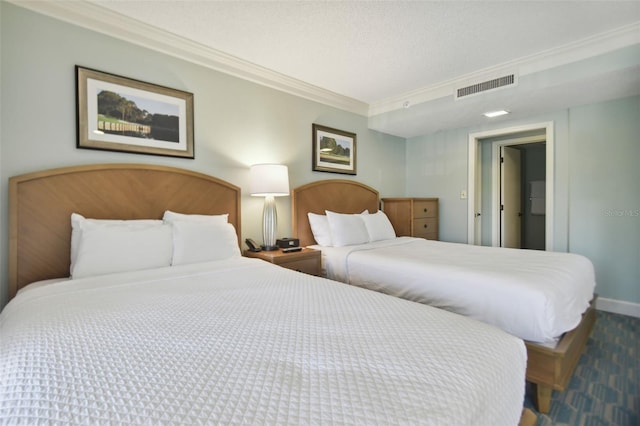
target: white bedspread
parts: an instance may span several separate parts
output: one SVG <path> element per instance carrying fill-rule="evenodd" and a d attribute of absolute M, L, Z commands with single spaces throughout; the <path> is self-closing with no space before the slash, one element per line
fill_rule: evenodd
<path fill-rule="evenodd" d="M 280 268 L 259 260 L 241 258 L 228 261 L 175 267 L 60 282 L 23 291 L 7 305 L 0 316 L 0 423 L 145 424 L 360 424 L 516 425 L 523 403 L 526 355 L 522 341 L 490 326 L 460 316 L 404 300 Z"/>
<path fill-rule="evenodd" d="M 587 258 L 576 254 L 487 247 L 427 240 L 421 238 L 401 237 L 396 239 L 361 245 L 342 247 L 319 247 L 323 252 L 324 267 L 328 278 L 456 312 L 496 326 L 524 340 L 542 343 L 554 342 L 564 333 L 576 327 L 593 296 L 595 281 L 593 265 Z"/>

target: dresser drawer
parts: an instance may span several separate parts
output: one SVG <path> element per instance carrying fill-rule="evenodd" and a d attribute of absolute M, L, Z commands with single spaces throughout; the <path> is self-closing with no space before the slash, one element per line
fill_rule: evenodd
<path fill-rule="evenodd" d="M 423 218 L 419 219 L 414 219 L 413 224 L 414 225 L 413 236 L 422 238 L 433 239 L 438 239 L 438 222 L 436 218 Z"/>
<path fill-rule="evenodd" d="M 318 276 L 322 273 L 321 268 L 321 251 L 305 248 L 300 251 L 296 252 L 285 253 L 280 250 L 267 251 L 263 250 L 259 252 L 245 251 L 244 256 L 263 260 L 272 263 L 281 267 L 309 274 Z"/>
<path fill-rule="evenodd" d="M 438 225 L 439 215 L 438 198 L 414 198 L 405 197 L 401 198 L 383 198 L 382 201 L 383 210 L 389 219 L 398 237 L 403 236 L 411 236 L 435 240 L 439 239 Z"/>
<path fill-rule="evenodd" d="M 437 218 L 438 214 L 438 205 L 437 201 L 421 201 L 415 200 L 413 206 L 413 219 L 422 218 Z"/>
<path fill-rule="evenodd" d="M 313 275 L 319 275 L 320 271 L 319 258 L 306 258 L 308 259 L 303 259 L 286 262 L 279 262 L 278 265 L 285 268 Z"/>

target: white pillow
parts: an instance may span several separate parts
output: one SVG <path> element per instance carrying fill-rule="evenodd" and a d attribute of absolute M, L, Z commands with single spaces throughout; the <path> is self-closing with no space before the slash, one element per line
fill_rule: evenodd
<path fill-rule="evenodd" d="M 330 247 L 332 246 L 331 230 L 330 229 L 328 220 L 326 215 L 322 215 L 308 212 L 308 216 L 311 229 L 315 239 L 318 245 Z M 364 215 L 368 215 L 369 213 L 367 208 L 360 214 Z"/>
<path fill-rule="evenodd" d="M 308 215 L 310 226 L 315 240 L 319 245 L 324 246 L 331 247 L 332 245 L 331 233 L 327 216 L 313 213 L 309 212 Z"/>
<path fill-rule="evenodd" d="M 395 231 L 386 214 L 379 209 L 375 214 L 362 215 L 361 217 L 364 222 L 369 238 L 369 242 L 392 239 L 396 238 Z"/>
<path fill-rule="evenodd" d="M 236 231 L 232 224 L 228 223 L 223 223 L 180 221 L 172 223 L 173 229 L 173 256 L 171 264 L 176 265 L 211 261 L 216 260 L 222 260 L 241 256 L 238 243 Z"/>
<path fill-rule="evenodd" d="M 81 215 L 76 213 L 71 213 L 71 226 L 72 230 L 71 235 L 70 262 L 71 260 L 70 270 L 73 271 L 77 256 L 78 247 L 83 229 L 86 229 L 95 225 L 118 226 L 126 226 L 131 229 L 143 227 L 162 226 L 162 220 L 145 219 L 137 220 L 121 220 L 99 219 L 88 219 Z"/>
<path fill-rule="evenodd" d="M 93 224 L 82 230 L 79 241 L 76 260 L 71 271 L 72 278 L 76 279 L 90 276 L 170 266 L 172 254 L 172 234 L 171 225 L 167 225 L 140 227 L 132 227 L 127 224 Z"/>
<path fill-rule="evenodd" d="M 335 247 L 368 243 L 369 241 L 369 236 L 362 217 L 368 214 L 344 214 L 326 211 L 327 219 L 328 219 L 332 242 Z"/>
<path fill-rule="evenodd" d="M 214 215 L 187 214 L 178 213 L 167 210 L 163 216 L 163 220 L 169 223 L 173 223 L 177 221 L 205 222 L 224 224 L 228 222 L 228 214 Z"/>

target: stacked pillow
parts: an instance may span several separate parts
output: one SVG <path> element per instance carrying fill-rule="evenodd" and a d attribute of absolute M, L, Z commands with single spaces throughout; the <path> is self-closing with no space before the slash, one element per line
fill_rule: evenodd
<path fill-rule="evenodd" d="M 87 219 L 74 212 L 71 216 L 72 233 L 71 238 L 71 260 L 70 273 L 73 278 L 78 278 L 109 273 L 168 266 L 171 261 L 171 241 L 172 237 L 171 228 L 160 220 L 109 220 Z"/>
<path fill-rule="evenodd" d="M 76 213 L 71 214 L 71 258 L 70 273 L 73 279 L 110 273 L 131 271 L 223 259 L 240 256 L 235 228 L 228 221 L 228 215 L 189 215 L 166 211 L 162 220 L 114 220 L 88 219 Z"/>
<path fill-rule="evenodd" d="M 171 264 L 176 265 L 203 262 L 215 260 L 222 260 L 241 255 L 238 243 L 236 231 L 232 224 L 228 223 L 228 214 L 218 215 L 187 215 L 166 211 L 163 217 L 164 222 L 172 225 L 173 231 L 173 255 Z"/>
<path fill-rule="evenodd" d="M 351 245 L 364 244 L 377 241 L 392 239 L 396 238 L 395 232 L 387 216 L 380 210 L 374 214 L 370 214 L 366 209 L 362 214 L 346 214 L 329 211 L 325 211 L 326 215 L 308 213 L 308 217 L 313 235 L 318 245 L 330 247 L 339 247 Z"/>

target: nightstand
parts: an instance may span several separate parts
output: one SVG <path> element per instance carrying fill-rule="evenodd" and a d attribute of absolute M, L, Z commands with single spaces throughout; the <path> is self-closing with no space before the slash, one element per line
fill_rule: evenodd
<path fill-rule="evenodd" d="M 307 248 L 303 248 L 302 250 L 297 252 L 283 253 L 282 250 L 268 251 L 252 252 L 247 250 L 243 253 L 245 257 L 256 258 L 267 261 L 282 267 L 317 276 L 321 276 L 321 251 Z"/>

